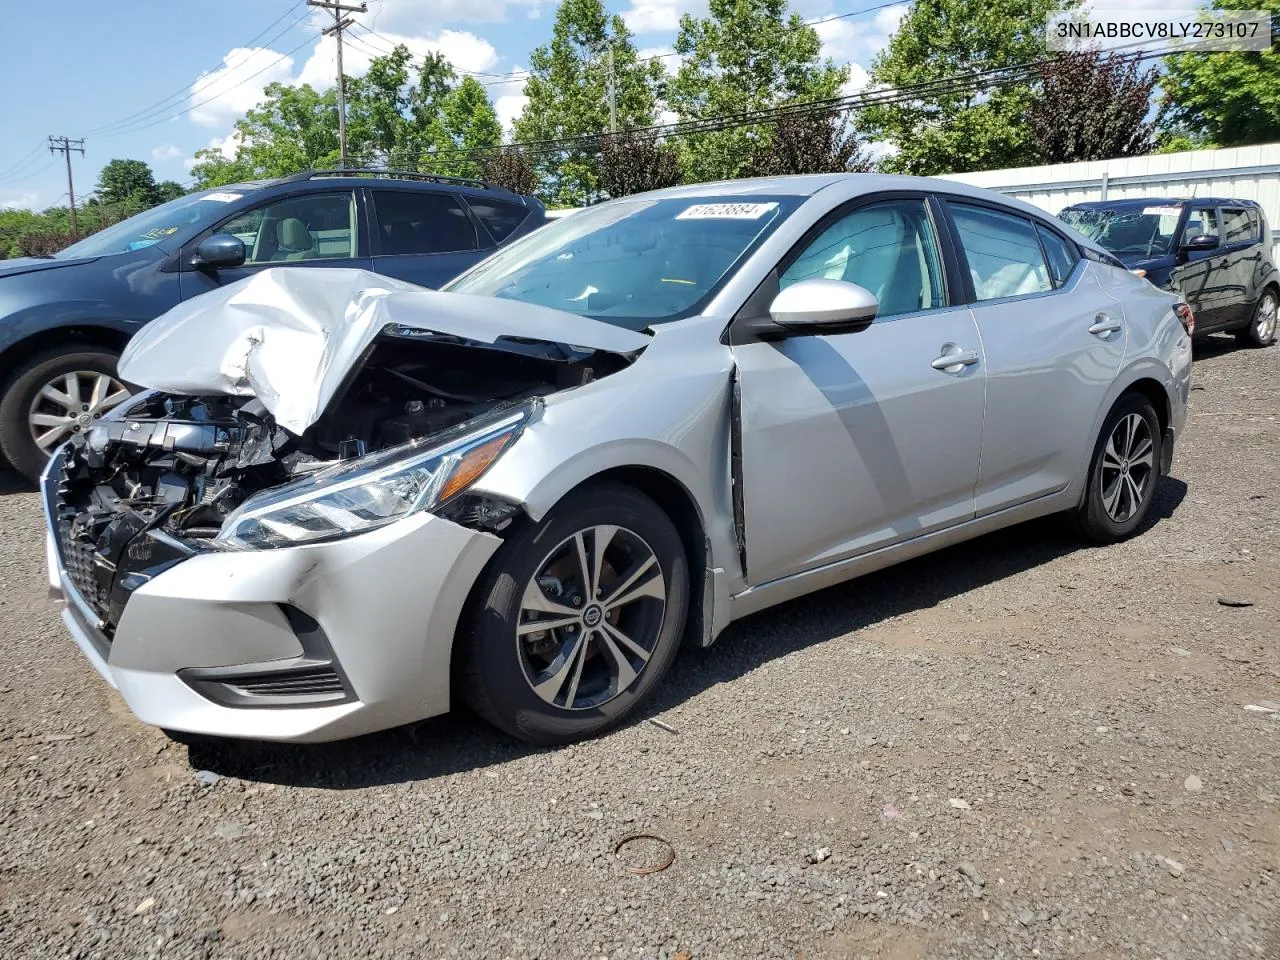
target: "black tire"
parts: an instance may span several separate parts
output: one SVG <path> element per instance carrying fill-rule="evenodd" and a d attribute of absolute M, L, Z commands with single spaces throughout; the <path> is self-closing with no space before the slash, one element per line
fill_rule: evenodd
<path fill-rule="evenodd" d="M 1150 401 L 1140 393 L 1130 393 L 1121 397 L 1108 415 L 1096 443 L 1083 499 L 1075 514 L 1075 524 L 1078 534 L 1091 543 L 1104 544 L 1119 542 L 1133 535 L 1141 525 L 1149 510 L 1161 480 L 1163 437 L 1158 416 Z M 1141 478 L 1139 498 L 1130 497 L 1131 488 L 1117 491 L 1119 500 L 1111 501 L 1108 493 L 1116 490 L 1112 483 L 1125 484 L 1112 463 L 1107 444 L 1119 425 L 1133 416 L 1140 417 L 1151 442 L 1149 470 Z M 1125 498 L 1131 503 L 1136 499 L 1136 505 L 1126 511 L 1122 509 Z M 1119 516 L 1108 510 L 1108 502 L 1114 503 L 1113 509 Z M 1122 459 L 1126 466 L 1122 473 L 1128 473 L 1128 460 Z"/>
<path fill-rule="evenodd" d="M 490 724 L 518 739 L 537 745 L 559 745 L 595 736 L 621 723 L 648 699 L 675 657 L 684 631 L 689 605 L 688 563 L 680 536 L 669 518 L 651 499 L 629 486 L 601 482 L 575 492 L 537 524 L 529 524 L 511 535 L 492 559 L 474 589 L 457 638 L 455 657 L 460 698 Z M 600 704 L 572 710 L 548 702 L 534 692 L 528 649 L 517 637 L 526 589 L 577 533 L 605 525 L 619 527 L 627 537 L 614 536 L 610 543 L 638 543 L 655 557 L 666 589 L 653 588 L 655 594 L 665 594 L 664 605 L 656 615 L 648 608 L 648 632 L 655 635 L 646 660 L 631 683 Z M 595 663 L 594 673 L 608 672 L 602 640 L 579 625 L 565 629 L 589 633 L 582 663 Z M 568 665 L 571 634 L 561 630 L 535 634 L 560 652 Z M 610 586 L 616 588 L 623 577 L 619 573 Z M 615 690 L 622 682 L 615 676 L 612 681 Z M 584 665 L 578 675 L 589 673 Z"/>
<path fill-rule="evenodd" d="M 1280 299 L 1274 289 L 1268 288 L 1259 299 L 1252 312 L 1248 324 L 1235 332 L 1236 341 L 1243 346 L 1254 348 L 1263 348 L 1276 343 L 1276 326 L 1275 315 Z M 1260 323 L 1263 310 L 1269 308 L 1272 318 L 1269 324 Z"/>
<path fill-rule="evenodd" d="M 49 456 L 35 442 L 28 421 L 31 405 L 43 387 L 60 376 L 79 371 L 105 374 L 117 378 L 117 355 L 102 348 L 86 346 L 70 350 L 63 348 L 42 352 L 24 361 L 6 383 L 0 396 L 0 451 L 13 468 L 33 482 L 37 480 Z"/>

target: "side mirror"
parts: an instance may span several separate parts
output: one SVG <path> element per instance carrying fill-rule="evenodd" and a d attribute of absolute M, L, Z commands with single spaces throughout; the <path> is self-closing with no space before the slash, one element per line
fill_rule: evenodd
<path fill-rule="evenodd" d="M 1200 234 L 1184 240 L 1182 244 L 1182 249 L 1189 251 L 1203 251 L 1217 249 L 1220 245 L 1220 240 L 1218 236 L 1207 234 Z"/>
<path fill-rule="evenodd" d="M 859 285 L 839 280 L 827 279 L 807 279 L 788 286 L 775 297 L 770 307 L 770 316 L 775 324 L 792 332 L 818 334 L 862 331 L 872 324 L 878 310 L 878 300 L 872 293 Z"/>
<path fill-rule="evenodd" d="M 191 261 L 192 266 L 213 268 L 241 266 L 245 261 L 246 253 L 244 243 L 238 238 L 229 234 L 213 234 L 205 239 L 199 244 Z"/>

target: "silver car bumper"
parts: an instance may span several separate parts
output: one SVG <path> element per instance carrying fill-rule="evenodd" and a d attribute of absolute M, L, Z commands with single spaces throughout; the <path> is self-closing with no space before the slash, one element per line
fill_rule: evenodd
<path fill-rule="evenodd" d="M 78 590 L 63 564 L 52 516 L 48 517 L 47 552 L 51 592 L 66 600 L 62 620 L 86 657 L 142 721 L 159 727 L 205 735 L 312 743 L 355 736 L 446 712 L 449 707 L 450 658 L 457 621 L 472 585 L 500 542 L 497 538 L 424 513 L 362 535 L 323 544 L 253 552 L 202 551 L 155 576 L 132 592 L 112 636 Z M 45 479 L 47 513 L 54 496 Z"/>

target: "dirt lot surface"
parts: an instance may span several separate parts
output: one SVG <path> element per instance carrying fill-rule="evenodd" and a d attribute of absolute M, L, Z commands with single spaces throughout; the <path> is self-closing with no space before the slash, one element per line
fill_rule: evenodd
<path fill-rule="evenodd" d="M 1280 716 L 1243 709 L 1280 698 L 1280 349 L 1238 352 L 1224 342 L 1199 351 L 1191 423 L 1149 529 L 1121 547 L 1081 550 L 1046 523 L 1002 533 L 788 605 L 737 625 L 711 651 L 684 653 L 652 714 L 676 732 L 642 720 L 599 741 L 550 752 L 515 747 L 464 714 L 349 743 L 310 749 L 239 743 L 188 749 L 139 724 L 68 640 L 46 595 L 37 498 L 9 478 L 0 497 L 0 940 L 6 957 L 148 957 L 877 958 L 958 957 L 1207 958 L 1280 957 Z M 662 836 L 676 856 L 667 870 L 636 877 L 613 856 L 616 842 L 635 832 Z M 624 851 L 637 864 L 666 852 L 638 842 Z"/>

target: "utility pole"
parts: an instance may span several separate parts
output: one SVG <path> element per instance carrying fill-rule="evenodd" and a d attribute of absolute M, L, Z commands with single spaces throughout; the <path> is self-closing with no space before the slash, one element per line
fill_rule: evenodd
<path fill-rule="evenodd" d="M 84 157 L 84 139 L 73 140 L 65 136 L 49 136 L 49 147 L 51 154 L 58 152 L 64 153 L 66 163 L 70 217 L 70 228 L 73 235 L 78 234 L 78 227 L 70 154 L 74 151 L 78 151 Z"/>
<path fill-rule="evenodd" d="M 344 13 L 365 13 L 368 7 L 362 2 L 359 6 L 345 5 L 335 0 L 307 0 L 307 5 L 324 9 L 330 11 L 334 18 L 334 25 L 322 31 L 326 35 L 335 35 L 337 58 L 337 95 L 341 166 L 346 167 L 348 163 L 345 111 L 345 83 L 343 71 L 343 48 L 342 31 L 355 22 L 349 17 L 344 17 Z"/>
<path fill-rule="evenodd" d="M 607 92 L 610 121 L 610 133 L 617 133 L 616 87 L 615 59 L 614 50 L 614 42 L 611 38 L 608 42 L 607 52 L 608 78 Z"/>

